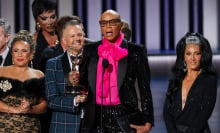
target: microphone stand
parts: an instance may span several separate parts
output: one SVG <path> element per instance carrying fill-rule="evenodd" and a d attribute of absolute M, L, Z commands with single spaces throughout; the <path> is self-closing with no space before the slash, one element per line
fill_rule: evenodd
<path fill-rule="evenodd" d="M 103 66 L 102 77 L 102 91 L 101 104 L 101 133 L 103 133 L 103 123 L 102 119 L 103 111 L 103 81 L 104 77 L 103 79 L 104 75 L 105 69 Z"/>

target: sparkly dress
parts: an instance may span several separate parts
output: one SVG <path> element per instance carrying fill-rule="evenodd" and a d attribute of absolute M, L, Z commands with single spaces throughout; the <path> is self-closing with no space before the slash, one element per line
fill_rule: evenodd
<path fill-rule="evenodd" d="M 30 102 L 31 106 L 35 105 L 39 103 L 40 98 L 45 97 L 44 94 L 44 78 L 38 78 L 40 79 L 35 78 L 29 79 L 23 82 L 16 79 L 8 78 L 4 77 L 0 77 L 0 100 L 6 104 L 10 106 L 19 106 L 24 98 Z M 39 116 L 36 114 L 16 114 L 0 112 L 0 132 L 3 133 L 39 133 L 40 131 L 40 123 Z"/>

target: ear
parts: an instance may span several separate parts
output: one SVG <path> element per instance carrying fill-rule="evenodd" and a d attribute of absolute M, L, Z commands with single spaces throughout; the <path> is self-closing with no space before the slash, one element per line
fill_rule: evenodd
<path fill-rule="evenodd" d="M 61 40 L 65 46 L 67 44 L 66 39 L 63 37 L 62 36 Z"/>
<path fill-rule="evenodd" d="M 6 38 L 8 38 L 6 40 L 8 45 L 9 39 L 10 41 L 10 36 L 12 35 L 8 34 Z"/>
<path fill-rule="evenodd" d="M 32 51 L 30 55 L 30 60 L 32 60 L 34 56 L 34 53 L 36 52 Z"/>
<path fill-rule="evenodd" d="M 121 31 L 123 27 L 123 22 L 121 22 Z"/>

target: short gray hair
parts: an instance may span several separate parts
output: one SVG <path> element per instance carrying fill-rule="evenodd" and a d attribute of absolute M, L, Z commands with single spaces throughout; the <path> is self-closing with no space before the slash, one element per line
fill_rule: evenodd
<path fill-rule="evenodd" d="M 11 34 L 11 26 L 8 22 L 8 21 L 2 18 L 0 18 L 0 26 L 3 28 L 5 36 Z"/>
<path fill-rule="evenodd" d="M 70 25 L 78 25 L 82 27 L 82 32 L 83 30 L 82 23 L 78 22 L 80 21 L 74 20 L 69 20 L 71 21 L 67 21 L 64 25 L 62 31 L 63 31 Z"/>

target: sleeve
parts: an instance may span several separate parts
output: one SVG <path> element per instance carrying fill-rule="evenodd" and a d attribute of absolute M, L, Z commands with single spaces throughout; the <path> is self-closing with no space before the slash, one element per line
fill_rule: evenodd
<path fill-rule="evenodd" d="M 47 63 L 46 67 L 45 78 L 45 92 L 48 104 L 48 107 L 53 110 L 58 111 L 73 113 L 78 111 L 78 107 L 75 107 L 74 104 L 74 97 L 75 96 L 67 94 L 69 95 L 64 94 L 65 84 L 64 75 L 62 71 L 63 70 L 58 70 L 59 68 L 57 67 L 60 65 L 61 68 L 60 69 L 62 69 L 61 65 L 62 67 L 61 60 L 60 62 L 58 60 L 52 59 L 52 60 L 50 59 Z M 57 64 L 59 63 L 61 64 Z"/>
<path fill-rule="evenodd" d="M 137 49 L 137 53 L 139 56 L 137 66 L 137 74 L 138 86 L 140 94 L 141 105 L 143 114 L 145 115 L 145 118 L 146 122 L 150 122 L 153 126 L 154 125 L 154 121 L 153 106 L 152 96 L 150 88 L 150 70 L 148 62 L 147 54 L 146 53 L 146 49 L 142 47 L 139 47 L 138 51 Z"/>
<path fill-rule="evenodd" d="M 169 108 L 170 104 L 168 99 L 167 98 L 166 96 L 164 105 L 163 110 L 163 115 L 166 127 L 168 132 L 171 133 L 177 133 L 176 126 L 175 125 L 175 121 L 173 117 L 171 115 L 169 111 Z"/>

